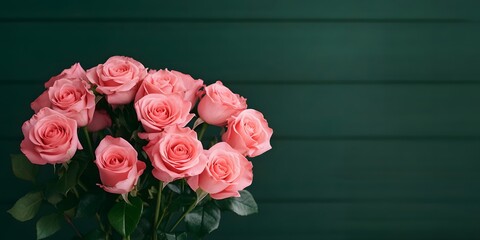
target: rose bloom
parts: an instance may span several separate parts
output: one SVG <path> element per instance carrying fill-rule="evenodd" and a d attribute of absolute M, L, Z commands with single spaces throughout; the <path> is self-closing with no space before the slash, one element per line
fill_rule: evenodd
<path fill-rule="evenodd" d="M 49 79 L 50 80 L 45 83 L 45 88 L 48 88 L 54 85 L 55 81 L 66 78 L 72 79 L 72 78 L 85 80 L 86 78 L 86 74 L 85 70 L 81 67 L 80 63 L 76 63 L 67 69 L 64 69 L 60 74 Z"/>
<path fill-rule="evenodd" d="M 173 125 L 179 125 L 183 128 L 194 116 L 194 114 L 190 114 L 191 103 L 184 100 L 178 95 L 148 94 L 142 98 L 134 105 L 138 120 L 141 122 L 146 132 L 161 132 L 166 126 Z"/>
<path fill-rule="evenodd" d="M 137 183 L 139 178 L 145 169 L 146 168 L 146 164 L 138 159 L 138 155 L 135 149 L 125 140 L 121 138 L 114 138 L 108 134 L 99 144 L 95 151 L 96 158 L 95 163 L 98 168 L 102 184 L 100 185 L 105 191 L 116 194 L 124 194 L 130 192 Z"/>
<path fill-rule="evenodd" d="M 109 115 L 106 110 L 102 109 L 95 109 L 92 120 L 87 126 L 88 131 L 93 132 L 99 131 L 111 126 L 112 125 L 112 121 Z"/>
<path fill-rule="evenodd" d="M 199 175 L 188 178 L 188 184 L 193 190 L 197 190 L 199 188 L 210 194 L 211 197 L 218 200 L 230 197 L 240 197 L 239 191 L 252 184 L 253 176 L 252 170 L 253 166 L 251 162 L 225 142 L 219 142 L 208 150 L 204 150 L 207 157 L 207 164 L 205 170 Z"/>
<path fill-rule="evenodd" d="M 61 113 L 70 118 L 76 120 L 79 127 L 85 126 L 92 120 L 95 108 L 95 95 L 90 89 L 89 83 L 77 78 L 68 79 L 66 78 L 62 78 L 56 80 L 52 86 L 31 103 L 31 107 L 35 112 L 44 107 L 49 107 Z"/>
<path fill-rule="evenodd" d="M 253 157 L 257 156 L 271 149 L 270 141 L 273 131 L 269 126 L 262 113 L 253 109 L 248 109 L 243 111 L 236 116 L 234 116 L 228 120 L 227 131 L 222 136 L 222 140 L 230 145 L 235 149 L 241 153 L 248 156 Z"/>
<path fill-rule="evenodd" d="M 24 138 L 21 143 L 21 150 L 32 163 L 41 165 L 50 164 L 64 163 L 70 160 L 75 154 L 77 149 L 83 149 L 78 139 L 77 132 L 77 124 L 75 120 L 71 119 L 56 111 L 48 108 L 43 108 L 29 120 L 24 123 L 22 127 Z"/>
<path fill-rule="evenodd" d="M 247 108 L 246 99 L 232 92 L 219 81 L 215 83 L 210 85 L 205 88 L 205 95 L 200 101 L 198 105 L 198 113 L 201 119 L 210 124 L 218 126 L 225 126 L 227 119 L 243 110 Z"/>
<path fill-rule="evenodd" d="M 177 125 L 166 127 L 161 134 L 156 134 L 157 137 L 151 138 L 149 142 L 144 148 L 154 168 L 152 172 L 154 177 L 166 183 L 179 179 L 191 176 L 197 175 L 202 172 L 206 164 L 206 160 L 203 154 L 203 147 L 201 143 L 197 138 L 197 133 L 189 128 L 182 128 Z"/>
<path fill-rule="evenodd" d="M 88 80 L 93 84 L 97 86 L 96 91 L 102 94 L 105 94 L 108 104 L 117 105 L 127 104 L 133 100 L 138 88 L 140 81 L 142 81 L 147 74 L 146 68 L 139 62 L 132 58 L 120 56 L 114 56 L 109 58 L 106 62 L 88 70 L 86 74 Z"/>
<path fill-rule="evenodd" d="M 170 71 L 166 69 L 156 71 L 151 69 L 148 74 L 143 81 L 137 93 L 135 98 L 135 102 L 139 100 L 144 96 L 149 94 L 158 93 L 168 95 L 174 94 L 178 94 L 185 100 L 190 102 L 192 109 L 196 103 L 198 97 L 197 96 L 200 89 L 203 85 L 203 81 L 199 79 L 195 81 L 191 76 L 174 70 Z"/>

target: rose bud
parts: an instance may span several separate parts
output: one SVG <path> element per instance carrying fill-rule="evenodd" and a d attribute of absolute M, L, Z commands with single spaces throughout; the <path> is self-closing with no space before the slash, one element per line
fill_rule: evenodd
<path fill-rule="evenodd" d="M 106 110 L 102 109 L 96 109 L 93 115 L 92 121 L 87 125 L 87 127 L 88 131 L 93 132 L 99 131 L 109 127 L 112 125 L 112 121 L 109 115 Z"/>
<path fill-rule="evenodd" d="M 194 80 L 191 76 L 177 71 L 161 70 L 150 70 L 148 74 L 143 81 L 135 97 L 135 102 L 136 102 L 146 95 L 158 93 L 159 94 L 170 95 L 175 94 L 180 95 L 182 99 L 191 103 L 192 109 L 196 103 L 197 99 L 197 94 L 202 86 L 204 81 L 200 80 Z"/>
<path fill-rule="evenodd" d="M 64 69 L 60 74 L 49 79 L 45 84 L 45 88 L 48 88 L 54 85 L 55 81 L 65 78 L 86 80 L 86 74 L 85 70 L 81 67 L 80 63 L 76 63 L 67 69 Z"/>
<path fill-rule="evenodd" d="M 247 108 L 246 99 L 232 92 L 219 81 L 206 87 L 205 88 L 205 95 L 200 101 L 198 105 L 198 113 L 201 119 L 203 119 L 206 123 L 218 126 L 224 126 L 230 117 L 237 114 L 243 110 Z"/>
<path fill-rule="evenodd" d="M 116 194 L 125 194 L 131 191 L 137 183 L 140 176 L 146 168 L 146 164 L 138 159 L 137 151 L 125 140 L 121 138 L 114 138 L 108 134 L 99 144 L 95 151 L 96 158 L 95 163 L 99 170 L 100 177 L 102 184 L 99 184 L 105 191 Z"/>

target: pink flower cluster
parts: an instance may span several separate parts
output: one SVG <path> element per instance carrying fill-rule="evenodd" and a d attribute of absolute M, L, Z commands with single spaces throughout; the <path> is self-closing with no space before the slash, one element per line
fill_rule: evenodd
<path fill-rule="evenodd" d="M 142 127 L 139 137 L 149 141 L 143 148 L 153 169 L 151 173 L 154 177 L 166 184 L 179 179 L 185 179 L 193 190 L 202 189 L 215 199 L 239 196 L 239 191 L 250 185 L 253 179 L 252 164 L 246 157 L 255 157 L 271 149 L 270 140 L 273 132 L 261 112 L 253 109 L 247 109 L 246 99 L 234 93 L 219 81 L 205 87 L 203 81 L 177 71 L 166 70 L 148 70 L 139 62 L 129 57 L 113 56 L 105 62 L 86 71 L 77 63 L 45 83 L 46 90 L 30 105 L 36 114 L 22 125 L 24 139 L 21 144 L 21 150 L 33 164 L 47 164 L 68 163 L 82 146 L 77 135 L 77 128 L 82 127 L 86 128 L 91 132 L 101 131 L 112 126 L 113 117 L 110 113 L 123 105 L 132 104 L 138 120 Z M 125 194 L 132 190 L 147 167 L 146 163 L 138 159 L 138 154 L 132 144 L 123 138 L 107 135 L 96 146 L 94 162 L 98 168 L 102 187 L 105 191 L 118 194 Z M 197 132 L 187 126 L 194 119 L 198 122 L 217 126 L 223 129 L 221 141 L 208 148 L 198 139 Z M 110 108 L 105 109 L 98 107 L 97 102 L 104 97 Z"/>

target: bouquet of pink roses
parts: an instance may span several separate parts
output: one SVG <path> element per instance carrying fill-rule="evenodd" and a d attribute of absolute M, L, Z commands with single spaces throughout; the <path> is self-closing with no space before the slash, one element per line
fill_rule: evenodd
<path fill-rule="evenodd" d="M 148 70 L 139 62 L 129 57 L 113 56 L 104 63 L 85 71 L 78 63 L 65 70 L 45 83 L 46 90 L 30 104 L 35 113 L 22 127 L 24 137 L 20 146 L 22 154 L 12 155 L 12 166 L 14 174 L 21 179 L 31 181 L 35 189 L 18 200 L 8 212 L 19 221 L 33 220 L 42 207 L 41 215 L 36 222 L 37 239 L 48 237 L 58 231 L 63 223 L 70 224 L 77 239 L 174 239 L 201 238 L 219 227 L 221 211 L 232 211 L 242 216 L 257 212 L 257 206 L 251 194 L 244 189 L 253 182 L 252 163 L 245 157 L 255 157 L 271 149 L 270 141 L 273 131 L 260 111 L 247 108 L 246 99 L 232 92 L 219 81 L 205 87 L 203 81 L 177 71 L 163 70 Z M 46 171 L 40 165 L 54 165 Z"/>

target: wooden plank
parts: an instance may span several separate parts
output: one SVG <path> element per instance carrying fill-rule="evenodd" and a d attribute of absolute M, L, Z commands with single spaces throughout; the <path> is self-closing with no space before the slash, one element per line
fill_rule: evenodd
<path fill-rule="evenodd" d="M 387 204 L 353 203 L 343 204 L 339 203 L 323 204 L 315 203 L 299 204 L 259 204 L 259 214 L 244 218 L 226 215 L 221 224 L 219 232 L 214 233 L 220 236 L 234 236 L 239 239 L 295 239 L 299 236 L 308 236 L 308 239 L 474 239 L 480 237 L 480 232 L 477 227 L 479 219 L 480 204 L 420 204 L 416 203 L 408 204 Z"/>
<path fill-rule="evenodd" d="M 480 149 L 480 140 L 449 141 L 439 140 L 327 140 L 311 141 L 289 140 L 272 140 L 273 150 L 251 160 L 254 165 L 254 183 L 249 189 L 258 201 L 264 203 L 285 203 L 292 202 L 299 203 L 317 202 L 330 203 L 334 202 L 345 203 L 463 203 L 480 203 Z M 13 177 L 8 158 L 4 157 L 0 173 L 0 181 L 5 182 L 15 182 L 4 186 L 3 203 L 12 202 L 29 191 L 30 185 Z M 3 147 L 1 152 L 2 156 L 18 152 L 19 141 L 0 141 Z M 51 166 L 42 167 L 47 174 L 51 170 Z"/>
<path fill-rule="evenodd" d="M 292 201 L 305 202 L 315 201 L 330 202 L 425 202 L 480 202 L 480 177 L 478 173 L 480 169 L 480 140 L 472 141 L 414 140 L 328 140 L 314 141 L 282 140 L 272 142 L 273 150 L 259 157 L 252 160 L 254 165 L 254 181 L 251 191 L 260 201 L 275 202 L 288 202 Z"/>
<path fill-rule="evenodd" d="M 255 0 L 225 2 L 220 0 L 211 1 L 207 3 L 195 1 L 170 1 L 166 2 L 143 0 L 137 1 L 133 4 L 125 1 L 67 1 L 42 2 L 34 0 L 18 1 L 6 1 L 0 11 L 0 16 L 4 19 L 30 19 L 34 18 L 45 19 L 109 19 L 113 18 L 120 19 L 188 19 L 302 19 L 478 19 L 477 11 L 480 6 L 477 0 L 407 0 L 401 1 L 369 0 L 365 1 L 345 0 L 305 0 L 299 1 L 277 0 L 253 1 Z"/>
<path fill-rule="evenodd" d="M 480 138 L 480 113 L 477 106 L 480 101 L 480 84 L 443 84 L 439 85 L 423 84 L 390 85 L 374 84 L 329 84 L 312 85 L 228 84 L 234 91 L 248 98 L 250 108 L 259 109 L 264 113 L 271 127 L 275 129 L 274 137 L 298 139 L 333 138 L 414 138 L 420 137 L 435 138 Z M 3 114 L 8 117 L 0 118 L 0 139 L 21 137 L 21 124 L 30 118 L 33 113 L 28 106 L 43 90 L 43 83 L 39 82 L 35 85 L 11 84 L 4 84 L 0 86 L 4 94 L 0 95 L 0 102 L 6 102 L 16 103 L 3 106 Z"/>
<path fill-rule="evenodd" d="M 29 23 L 0 23 L 0 30 L 2 34 L 0 74 L 2 81 L 15 82 L 45 81 L 65 68 L 78 61 L 87 69 L 105 61 L 109 56 L 116 55 L 132 56 L 151 68 L 169 68 L 187 72 L 198 78 L 213 80 L 221 79 L 227 82 L 323 83 L 382 82 L 394 83 L 403 82 L 480 82 L 480 47 L 480 24 L 468 23 L 349 23 L 274 23 L 262 22 L 230 23 L 198 22 L 69 22 L 65 23 L 49 22 L 33 22 Z"/>
<path fill-rule="evenodd" d="M 480 204 L 421 204 L 416 203 L 408 204 L 336 203 L 315 203 L 299 204 L 283 203 L 281 204 L 260 204 L 260 213 L 247 217 L 241 217 L 226 213 L 222 215 L 220 228 L 209 236 L 208 239 L 251 239 L 255 240 L 274 239 L 292 239 L 303 236 L 309 239 L 424 239 L 454 239 L 458 240 L 469 239 L 477 239 L 480 235 L 478 224 L 480 220 Z M 15 236 L 19 239 L 32 239 L 34 235 L 34 221 L 23 223 L 17 222 L 6 215 L 2 215 L 2 236 Z M 63 232 L 55 236 L 61 239 L 68 239 L 74 234 L 68 226 L 63 226 Z M 11 206 L 0 205 L 2 212 Z"/>

